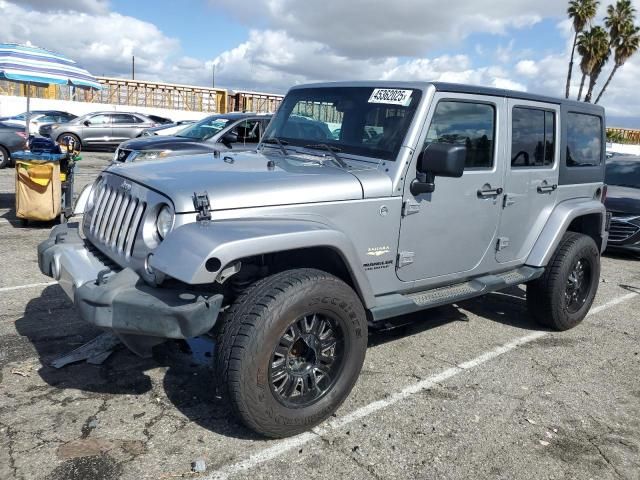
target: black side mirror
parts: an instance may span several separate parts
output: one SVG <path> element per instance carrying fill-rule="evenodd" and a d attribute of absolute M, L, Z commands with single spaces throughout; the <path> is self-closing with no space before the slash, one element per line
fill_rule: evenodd
<path fill-rule="evenodd" d="M 229 132 L 227 132 L 221 139 L 221 143 L 223 143 L 226 147 L 231 148 L 231 144 L 239 142 L 238 141 L 238 137 L 235 133 Z"/>
<path fill-rule="evenodd" d="M 86 126 L 92 125 L 90 124 L 92 123 L 88 120 L 86 120 L 82 123 Z"/>
<path fill-rule="evenodd" d="M 463 145 L 458 145 L 443 143 L 430 143 L 423 151 L 420 155 L 417 166 L 417 177 L 411 184 L 411 192 L 415 195 L 423 193 L 432 193 L 435 189 L 435 177 L 437 176 L 457 178 L 461 177 L 464 172 L 466 157 L 466 147 Z"/>

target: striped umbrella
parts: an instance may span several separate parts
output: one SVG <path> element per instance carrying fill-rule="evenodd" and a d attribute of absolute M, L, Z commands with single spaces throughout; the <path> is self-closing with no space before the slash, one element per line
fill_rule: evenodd
<path fill-rule="evenodd" d="M 78 66 L 76 62 L 62 55 L 40 48 L 31 46 L 14 44 L 0 44 L 0 79 L 23 83 L 27 84 L 27 111 L 26 132 L 29 133 L 30 90 L 29 86 L 33 85 L 44 86 L 52 84 L 67 85 L 87 89 L 101 89 L 100 83 L 86 70 Z"/>

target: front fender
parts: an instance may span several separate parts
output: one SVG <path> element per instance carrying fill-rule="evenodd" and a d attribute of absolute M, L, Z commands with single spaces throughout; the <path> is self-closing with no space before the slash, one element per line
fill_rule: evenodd
<path fill-rule="evenodd" d="M 572 221 L 579 217 L 591 214 L 597 214 L 601 215 L 601 228 L 600 235 L 603 240 L 605 239 L 604 226 L 606 215 L 606 210 L 604 206 L 600 201 L 589 199 L 571 199 L 558 204 L 552 212 L 546 224 L 527 259 L 526 264 L 531 266 L 542 267 L 547 265 L 562 239 Z"/>
<path fill-rule="evenodd" d="M 214 282 L 219 273 L 228 265 L 241 258 L 302 248 L 319 247 L 328 247 L 333 249 L 341 256 L 349 270 L 357 290 L 366 306 L 371 308 L 376 302 L 371 286 L 365 273 L 361 266 L 354 246 L 345 234 L 324 224 L 306 220 L 250 218 L 244 219 L 192 223 L 184 225 L 171 232 L 155 251 L 149 262 L 150 266 L 172 277 L 188 284 L 204 284 Z M 206 261 L 212 258 L 219 260 L 219 268 L 213 270 L 210 262 L 208 270 Z"/>

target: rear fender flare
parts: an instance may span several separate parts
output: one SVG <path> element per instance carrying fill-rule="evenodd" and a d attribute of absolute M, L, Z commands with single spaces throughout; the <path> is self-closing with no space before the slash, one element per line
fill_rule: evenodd
<path fill-rule="evenodd" d="M 568 229 L 573 220 L 582 216 L 593 214 L 598 214 L 601 216 L 602 226 L 599 236 L 604 237 L 604 224 L 606 216 L 606 210 L 604 206 L 600 201 L 589 199 L 573 199 L 559 203 L 552 212 L 526 261 L 526 265 L 537 267 L 543 267 L 547 265 Z"/>

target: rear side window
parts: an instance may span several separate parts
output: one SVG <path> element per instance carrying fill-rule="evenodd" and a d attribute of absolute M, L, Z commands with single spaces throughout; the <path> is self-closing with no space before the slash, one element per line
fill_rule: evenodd
<path fill-rule="evenodd" d="M 461 101 L 440 101 L 436 107 L 426 139 L 425 146 L 431 143 L 447 143 L 467 146 L 465 169 L 489 168 L 493 167 L 495 128 L 495 107 L 490 104 Z"/>
<path fill-rule="evenodd" d="M 597 116 L 570 112 L 567 116 L 567 152 L 566 163 L 568 167 L 597 166 L 601 164 L 602 148 L 602 119 Z"/>
<path fill-rule="evenodd" d="M 553 165 L 555 152 L 555 113 L 539 109 L 519 107 L 514 107 L 512 111 L 512 135 L 511 166 L 514 168 L 541 167 Z"/>
<path fill-rule="evenodd" d="M 126 114 L 117 114 L 113 115 L 113 123 L 116 124 L 132 124 L 139 123 L 139 122 L 138 118 L 132 115 Z"/>

